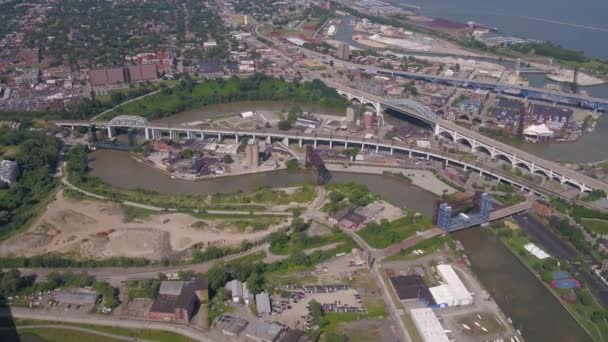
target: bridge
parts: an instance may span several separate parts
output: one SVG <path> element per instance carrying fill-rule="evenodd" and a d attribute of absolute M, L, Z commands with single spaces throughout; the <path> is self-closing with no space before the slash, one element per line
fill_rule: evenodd
<path fill-rule="evenodd" d="M 479 133 L 443 119 L 436 115 L 432 109 L 416 101 L 409 99 L 386 99 L 350 88 L 326 78 L 325 83 L 336 89 L 338 93 L 344 96 L 349 100 L 356 100 L 363 104 L 369 104 L 380 110 L 391 109 L 411 116 L 432 126 L 435 134 L 468 145 L 473 153 L 482 151 L 490 155 L 492 159 L 498 158 L 507 161 L 514 167 L 521 167 L 532 173 L 541 174 L 550 179 L 554 179 L 563 184 L 567 183 L 576 186 L 582 191 L 601 190 L 608 191 L 608 184 L 577 172 L 554 162 L 546 160 L 490 138 Z"/>
<path fill-rule="evenodd" d="M 196 139 L 217 138 L 220 142 L 223 138 L 230 137 L 238 141 L 242 138 L 247 137 L 258 139 L 263 138 L 269 143 L 276 141 L 280 141 L 287 145 L 293 142 L 303 146 L 310 143 L 315 149 L 319 144 L 325 144 L 331 148 L 337 144 L 346 148 L 353 146 L 386 154 L 401 153 L 406 154 L 410 157 L 419 157 L 441 161 L 450 164 L 458 165 L 467 170 L 478 172 L 481 176 L 486 175 L 515 186 L 524 191 L 529 191 L 543 197 L 549 194 L 557 197 L 564 198 L 559 193 L 539 186 L 498 168 L 492 168 L 477 162 L 463 161 L 456 156 L 391 140 L 373 138 L 368 139 L 348 135 L 307 133 L 272 130 L 238 130 L 218 128 L 200 128 L 185 126 L 176 126 L 146 123 L 146 119 L 135 121 L 133 126 L 114 126 L 118 125 L 128 125 L 130 121 L 123 121 L 124 117 L 117 117 L 115 121 L 95 122 L 80 120 L 56 121 L 55 125 L 72 128 L 81 127 L 106 128 L 110 134 L 114 132 L 116 128 L 138 128 L 143 131 L 148 139 L 170 138 L 175 139 Z M 578 187 L 582 191 L 588 191 L 592 189 L 602 189 L 608 192 L 608 185 L 595 179 L 589 179 L 596 182 L 583 183 L 587 177 L 557 165 L 552 172 L 553 177 Z M 496 153 L 508 154 L 508 152 L 498 152 L 504 149 L 495 148 Z M 514 158 L 523 158 L 521 154 Z M 402 110 L 413 111 L 404 107 Z M 579 178 L 571 178 L 570 174 L 574 176 Z"/>
<path fill-rule="evenodd" d="M 330 61 L 335 66 L 339 66 L 350 69 L 356 69 L 369 73 L 393 78 L 400 77 L 415 80 L 422 80 L 434 83 L 438 83 L 466 88 L 489 90 L 498 94 L 503 94 L 544 101 L 578 107 L 587 108 L 598 111 L 608 111 L 608 100 L 579 94 L 574 94 L 540 88 L 502 83 L 498 82 L 474 80 L 463 78 L 452 77 L 408 72 L 381 68 L 353 63 L 345 61 L 307 49 L 300 47 L 300 50 L 307 56 L 318 60 L 329 65 Z"/>
<path fill-rule="evenodd" d="M 307 145 L 306 148 L 305 167 L 312 167 L 314 166 L 317 170 L 317 185 L 322 186 L 329 181 L 331 176 L 329 171 L 326 166 L 323 160 L 317 152 L 311 145 Z"/>

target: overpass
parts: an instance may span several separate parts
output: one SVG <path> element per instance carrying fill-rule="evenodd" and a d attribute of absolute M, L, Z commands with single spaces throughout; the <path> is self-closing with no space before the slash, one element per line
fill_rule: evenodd
<path fill-rule="evenodd" d="M 308 57 L 316 59 L 326 64 L 333 63 L 334 66 L 338 66 L 349 69 L 356 69 L 369 73 L 393 78 L 400 77 L 415 80 L 422 80 L 434 83 L 440 83 L 460 87 L 489 90 L 498 94 L 503 94 L 522 97 L 528 99 L 532 99 L 591 109 L 598 111 L 608 111 L 608 100 L 599 98 L 592 97 L 581 94 L 575 94 L 535 87 L 516 85 L 490 81 L 471 80 L 471 79 L 417 73 L 388 69 L 380 68 L 373 66 L 357 64 L 337 59 L 333 57 L 300 47 L 300 50 Z"/>
<path fill-rule="evenodd" d="M 220 141 L 227 137 L 233 138 L 237 141 L 244 137 L 250 137 L 256 139 L 264 139 L 268 142 L 281 141 L 287 145 L 293 142 L 303 146 L 310 143 L 315 148 L 320 144 L 326 144 L 331 148 L 337 144 L 344 147 L 355 146 L 365 149 L 371 149 L 377 152 L 391 154 L 398 152 L 406 154 L 410 157 L 422 157 L 462 166 L 465 170 L 469 169 L 511 184 L 522 189 L 543 196 L 549 193 L 556 196 L 561 197 L 558 193 L 530 184 L 523 178 L 520 182 L 515 176 L 497 168 L 491 168 L 476 162 L 467 162 L 439 151 L 425 149 L 392 140 L 374 138 L 366 139 L 348 135 L 307 133 L 270 130 L 238 130 L 218 128 L 201 128 L 185 126 L 174 126 L 150 123 L 144 118 L 132 116 L 120 116 L 108 121 L 55 121 L 56 125 L 66 127 L 90 127 L 90 129 L 103 128 L 108 130 L 109 136 L 114 134 L 116 128 L 133 128 L 143 130 L 147 139 L 159 139 L 164 137 L 174 139 L 197 139 L 216 138 Z M 547 173 L 564 183 L 569 183 L 577 187 L 582 191 L 588 191 L 592 189 L 601 189 L 608 191 L 607 184 L 583 175 L 554 163 L 548 162 L 533 156 L 528 161 L 523 154 L 508 153 L 510 147 L 499 145 L 495 147 L 488 147 L 496 156 L 503 155 L 520 163 L 534 165 L 535 172 L 540 173 L 547 167 L 552 167 Z M 473 140 L 473 150 L 478 150 L 485 146 L 489 146 L 482 138 L 494 142 L 486 137 L 469 137 L 462 134 L 463 139 Z M 419 114 L 409 107 L 399 105 L 394 107 L 411 115 L 421 117 L 428 114 Z M 542 163 L 534 162 L 539 159 Z M 458 125 L 454 128 L 462 129 Z"/>
<path fill-rule="evenodd" d="M 514 147 L 498 141 L 474 131 L 458 125 L 451 121 L 445 120 L 436 115 L 432 109 L 420 103 L 410 99 L 385 99 L 381 97 L 362 92 L 325 78 L 323 81 L 349 100 L 356 100 L 363 104 L 370 104 L 377 110 L 390 109 L 409 115 L 432 126 L 434 130 L 434 134 L 449 138 L 455 142 L 461 142 L 467 144 L 473 153 L 482 151 L 487 153 L 493 158 L 500 158 L 506 160 L 514 167 L 522 167 L 532 173 L 541 174 L 550 179 L 554 179 L 563 184 L 568 183 L 577 187 L 582 191 L 601 190 L 608 191 L 608 184 L 577 172 L 554 162 L 543 159 Z"/>

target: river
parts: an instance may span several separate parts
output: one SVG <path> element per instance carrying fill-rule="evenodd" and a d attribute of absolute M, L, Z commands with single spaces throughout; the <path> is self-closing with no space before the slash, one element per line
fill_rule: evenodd
<path fill-rule="evenodd" d="M 462 242 L 467 254 L 471 260 L 473 270 L 488 291 L 494 292 L 494 299 L 506 315 L 512 319 L 515 327 L 521 330 L 526 341 L 577 342 L 592 341 L 586 333 L 561 305 L 558 301 L 520 261 L 499 240 L 492 232 L 484 228 L 478 227 L 455 233 L 454 237 Z"/>
<path fill-rule="evenodd" d="M 252 174 L 193 181 L 172 179 L 166 174 L 152 168 L 132 158 L 129 153 L 109 150 L 99 150 L 91 154 L 90 166 L 92 175 L 98 176 L 113 186 L 132 189 L 139 188 L 166 193 L 200 194 L 231 193 L 241 191 L 253 191 L 263 186 L 274 187 L 280 187 L 306 183 L 314 183 L 316 179 L 316 171 L 291 172 L 282 170 Z M 405 183 L 397 178 L 370 174 L 357 174 L 345 172 L 333 172 L 330 182 L 341 183 L 351 181 L 366 185 L 370 190 L 381 195 L 384 199 L 401 207 L 405 207 L 430 216 L 432 213 L 436 196 L 415 186 Z"/>
<path fill-rule="evenodd" d="M 473 264 L 473 269 L 486 289 L 494 292 L 494 298 L 505 313 L 523 332 L 524 338 L 528 341 L 552 341 L 556 342 L 585 341 L 590 340 L 580 326 L 572 319 L 561 305 L 495 236 L 485 229 L 474 228 L 454 235 L 461 240 Z M 100 150 L 92 153 L 90 164 L 92 174 L 117 187 L 132 188 L 140 188 L 167 193 L 202 193 L 209 194 L 217 192 L 251 191 L 263 186 L 277 187 L 315 181 L 315 172 L 289 172 L 284 170 L 248 175 L 218 178 L 195 182 L 174 179 L 135 160 L 126 152 Z M 331 182 L 341 182 L 354 181 L 365 185 L 383 198 L 395 205 L 412 209 L 428 215 L 432 214 L 436 196 L 398 179 L 380 175 L 375 175 L 334 172 Z"/>

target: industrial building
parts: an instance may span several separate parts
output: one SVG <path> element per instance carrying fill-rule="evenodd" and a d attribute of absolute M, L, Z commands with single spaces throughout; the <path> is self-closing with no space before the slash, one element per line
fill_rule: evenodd
<path fill-rule="evenodd" d="M 227 336 L 236 337 L 241 334 L 241 332 L 245 329 L 248 324 L 248 321 L 244 319 L 227 315 L 224 315 L 218 318 L 218 323 L 221 325 L 222 333 Z"/>
<path fill-rule="evenodd" d="M 468 305 L 472 304 L 473 300 L 471 293 L 466 288 L 454 270 L 452 266 L 445 264 L 441 264 L 436 267 L 438 272 L 444 281 L 445 284 L 429 288 L 430 291 L 436 304 L 440 307 Z"/>
<path fill-rule="evenodd" d="M 270 302 L 270 298 L 267 292 L 262 292 L 255 295 L 256 305 L 257 311 L 259 315 L 262 314 L 270 314 L 272 311 Z"/>
<path fill-rule="evenodd" d="M 245 304 L 249 304 L 252 300 L 253 296 L 247 287 L 247 283 L 245 282 L 243 283 L 236 279 L 234 279 L 226 284 L 225 288 L 231 293 L 232 298 L 233 302 L 237 303 L 243 300 Z"/>
<path fill-rule="evenodd" d="M 246 327 L 245 333 L 246 337 L 254 341 L 261 342 L 274 342 L 277 340 L 283 329 L 283 327 L 277 324 L 265 321 L 260 319 L 255 319 L 257 320 L 250 324 Z"/>
<path fill-rule="evenodd" d="M 159 293 L 148 313 L 148 317 L 153 320 L 174 322 L 187 324 L 195 313 L 201 304 L 205 304 L 208 300 L 208 292 L 206 280 L 196 278 L 190 281 L 163 281 L 160 286 Z"/>
<path fill-rule="evenodd" d="M 253 167 L 255 168 L 259 166 L 259 147 L 257 141 L 254 140 L 256 139 L 250 139 L 247 143 L 247 144 L 245 148 L 246 160 L 248 166 Z"/>
<path fill-rule="evenodd" d="M 410 315 L 418 331 L 420 336 L 424 342 L 448 342 L 450 341 L 439 321 L 432 310 L 428 308 L 423 308 L 419 309 L 414 309 L 410 310 Z"/>
<path fill-rule="evenodd" d="M 99 298 L 100 294 L 96 292 L 83 289 L 79 289 L 77 290 L 63 290 L 55 295 L 55 300 L 60 303 L 78 305 L 95 304 Z"/>
<path fill-rule="evenodd" d="M 349 60 L 350 58 L 350 45 L 346 43 L 340 43 L 337 49 L 337 57 L 340 59 L 345 60 Z"/>
<path fill-rule="evenodd" d="M 412 274 L 410 275 L 391 277 L 390 280 L 400 300 L 405 301 L 420 301 L 426 305 L 434 305 L 435 301 L 423 279 L 419 274 Z"/>

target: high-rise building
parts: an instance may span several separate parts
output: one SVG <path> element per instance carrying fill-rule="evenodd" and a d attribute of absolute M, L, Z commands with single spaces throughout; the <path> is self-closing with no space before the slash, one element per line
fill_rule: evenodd
<path fill-rule="evenodd" d="M 490 214 L 492 210 L 492 199 L 490 195 L 486 193 L 481 194 L 480 203 L 480 215 L 483 220 L 488 221 L 490 218 Z"/>
<path fill-rule="evenodd" d="M 437 226 L 442 229 L 448 231 L 449 231 L 451 225 L 452 215 L 452 208 L 449 204 L 445 203 L 441 203 L 439 207 L 438 215 L 437 220 Z"/>
<path fill-rule="evenodd" d="M 247 165 L 255 168 L 255 167 L 259 166 L 259 149 L 257 141 L 254 140 L 256 139 L 250 139 L 245 147 Z"/>
<path fill-rule="evenodd" d="M 355 123 L 357 111 L 355 107 L 353 106 L 348 106 L 346 110 L 346 123 L 349 124 L 353 124 Z"/>
<path fill-rule="evenodd" d="M 338 46 L 337 53 L 337 57 L 340 59 L 345 60 L 349 60 L 350 56 L 350 45 L 346 43 L 340 43 Z"/>
<path fill-rule="evenodd" d="M 251 139 L 253 140 L 252 149 L 252 162 L 251 166 L 255 167 L 254 168 L 259 166 L 259 147 L 258 143 L 255 139 Z"/>

